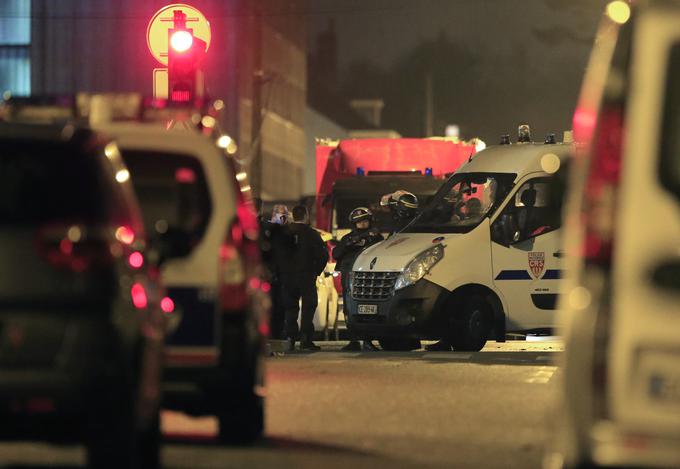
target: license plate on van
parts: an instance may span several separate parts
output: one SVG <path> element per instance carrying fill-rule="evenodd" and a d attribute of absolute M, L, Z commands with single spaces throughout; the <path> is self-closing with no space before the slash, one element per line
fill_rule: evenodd
<path fill-rule="evenodd" d="M 377 314 L 378 310 L 377 309 L 377 305 L 365 305 L 362 304 L 358 305 L 358 314 Z"/>

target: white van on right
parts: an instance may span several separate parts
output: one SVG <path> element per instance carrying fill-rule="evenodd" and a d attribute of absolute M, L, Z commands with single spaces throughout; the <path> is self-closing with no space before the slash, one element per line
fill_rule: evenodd
<path fill-rule="evenodd" d="M 680 1 L 659 0 L 630 3 L 617 0 L 608 4 L 593 49 L 574 117 L 576 154 L 565 218 L 565 248 L 568 273 L 561 305 L 565 350 L 559 400 L 554 417 L 555 437 L 545 459 L 545 467 L 680 467 Z"/>

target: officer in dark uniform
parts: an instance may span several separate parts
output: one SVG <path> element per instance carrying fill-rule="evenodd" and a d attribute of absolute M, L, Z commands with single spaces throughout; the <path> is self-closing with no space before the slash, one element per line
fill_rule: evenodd
<path fill-rule="evenodd" d="M 373 221 L 373 215 L 369 208 L 359 207 L 353 210 L 349 216 L 349 220 L 353 228 L 352 231 L 344 236 L 333 250 L 332 254 L 337 263 L 335 269 L 341 271 L 342 275 L 342 284 L 344 301 L 344 305 L 347 305 L 347 298 L 349 294 L 349 275 L 355 260 L 362 251 L 368 247 L 384 239 L 380 232 L 376 228 L 372 227 Z M 347 351 L 357 351 L 361 349 L 359 342 L 354 336 L 350 341 L 342 350 Z M 378 350 L 370 340 L 364 340 L 363 349 L 367 351 L 373 351 Z"/>
<path fill-rule="evenodd" d="M 321 349 L 312 340 L 314 331 L 313 320 L 318 301 L 316 286 L 316 279 L 324 270 L 328 261 L 328 254 L 326 246 L 318 232 L 308 225 L 308 212 L 305 206 L 296 206 L 293 210 L 293 222 L 284 227 L 283 234 L 273 246 L 277 271 L 279 272 L 285 316 L 285 328 L 288 342 L 287 351 L 293 351 L 295 347 L 295 342 L 299 337 L 301 350 L 313 351 Z M 302 299 L 301 317 L 300 321 L 301 326 L 299 331 L 297 320 L 300 309 L 299 303 Z"/>
<path fill-rule="evenodd" d="M 271 216 L 268 220 L 263 216 L 260 217 L 260 246 L 263 260 L 269 271 L 271 288 L 270 293 L 272 304 L 270 320 L 270 334 L 273 339 L 285 339 L 284 324 L 285 312 L 282 299 L 281 276 L 277 266 L 275 257 L 274 246 L 281 244 L 280 238 L 283 236 L 284 228 L 288 221 L 289 214 L 288 209 L 285 205 L 274 205 Z"/>

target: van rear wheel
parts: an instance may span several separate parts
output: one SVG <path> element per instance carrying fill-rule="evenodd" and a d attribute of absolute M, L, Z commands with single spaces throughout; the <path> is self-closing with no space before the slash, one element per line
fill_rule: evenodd
<path fill-rule="evenodd" d="M 235 395 L 228 398 L 220 404 L 220 408 L 217 413 L 219 429 L 218 439 L 220 443 L 227 445 L 249 445 L 261 438 L 264 430 L 264 403 L 262 397 L 252 392 L 241 395 Z"/>
<path fill-rule="evenodd" d="M 484 298 L 478 295 L 473 295 L 466 299 L 463 303 L 462 309 L 456 313 L 451 323 L 450 338 L 453 349 L 457 351 L 480 351 L 484 346 L 492 328 L 493 314 L 492 308 Z"/>

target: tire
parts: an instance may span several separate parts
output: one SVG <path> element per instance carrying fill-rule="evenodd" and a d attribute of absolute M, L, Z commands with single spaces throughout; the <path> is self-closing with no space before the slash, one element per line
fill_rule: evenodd
<path fill-rule="evenodd" d="M 106 409 L 102 409 L 95 417 L 96 422 L 91 426 L 87 436 L 86 443 L 88 458 L 88 467 L 97 469 L 101 468 L 140 469 L 152 469 L 160 467 L 160 427 L 158 410 L 145 429 L 138 428 L 135 399 L 130 398 L 135 394 L 131 389 L 120 393 L 119 402 Z"/>
<path fill-rule="evenodd" d="M 141 434 L 137 444 L 137 458 L 139 462 L 138 467 L 154 469 L 162 467 L 161 462 L 161 441 L 160 418 L 160 413 L 157 411 L 147 429 Z"/>
<path fill-rule="evenodd" d="M 263 398 L 251 392 L 249 395 L 241 397 L 227 397 L 217 414 L 219 426 L 219 442 L 226 445 L 248 445 L 253 443 L 261 438 L 264 430 L 264 405 Z"/>
<path fill-rule="evenodd" d="M 161 434 L 160 429 L 160 410 L 157 402 L 148 412 L 147 417 L 143 417 L 140 387 L 143 360 L 140 343 L 135 349 L 131 362 L 118 362 L 118 372 L 113 382 L 102 383 L 96 393 L 98 397 L 91 413 L 85 441 L 89 468 L 144 469 L 155 469 L 160 467 Z"/>
<path fill-rule="evenodd" d="M 484 346 L 492 329 L 493 311 L 488 302 L 478 295 L 472 295 L 463 302 L 462 310 L 454 312 L 455 316 L 451 322 L 451 329 L 449 333 L 452 346 L 455 351 L 480 351 Z"/>
<path fill-rule="evenodd" d="M 412 351 L 421 348 L 421 343 L 419 339 L 403 338 L 384 338 L 378 340 L 379 343 L 382 349 L 386 351 Z"/>

